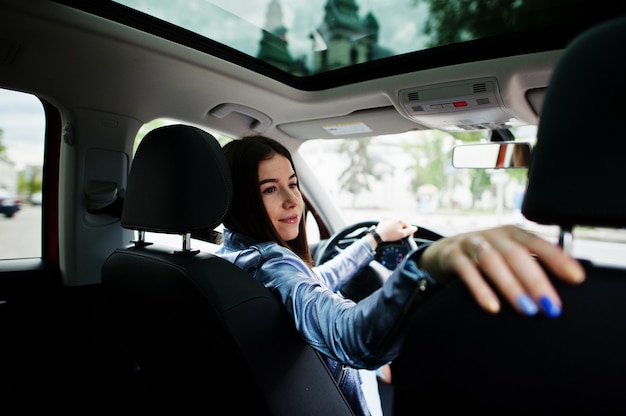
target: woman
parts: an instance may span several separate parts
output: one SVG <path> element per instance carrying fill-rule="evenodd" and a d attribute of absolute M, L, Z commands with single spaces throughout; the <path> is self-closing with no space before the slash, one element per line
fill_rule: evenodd
<path fill-rule="evenodd" d="M 398 354 L 402 338 L 402 328 L 412 310 L 452 279 L 461 278 L 468 286 L 478 304 L 488 312 L 498 313 L 501 302 L 491 286 L 497 287 L 505 298 L 521 313 L 532 316 L 540 311 L 551 317 L 557 317 L 561 310 L 560 298 L 532 254 L 566 282 L 579 283 L 585 279 L 581 265 L 552 244 L 517 227 L 507 226 L 444 238 L 409 256 L 379 290 L 357 303 L 343 298 L 336 293 L 357 271 L 371 262 L 378 244 L 387 241 L 396 241 L 413 234 L 417 228 L 400 219 L 385 218 L 370 232 L 327 263 L 314 268 L 307 241 L 303 202 L 294 165 L 289 151 L 277 141 L 262 135 L 229 142 L 223 147 L 232 174 L 234 194 L 232 206 L 224 221 L 224 241 L 217 253 L 248 272 L 280 297 L 299 332 L 308 343 L 326 356 L 328 364 L 355 413 L 367 415 L 369 410 L 360 385 L 358 368 L 375 369 L 394 359 Z"/>

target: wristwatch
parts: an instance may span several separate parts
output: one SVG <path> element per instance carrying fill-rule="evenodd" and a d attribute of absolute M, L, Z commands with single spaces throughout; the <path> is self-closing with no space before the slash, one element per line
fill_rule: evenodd
<path fill-rule="evenodd" d="M 372 225 L 368 230 L 368 233 L 372 235 L 378 245 L 380 245 L 383 241 L 379 234 L 377 233 L 376 229 L 376 225 Z"/>

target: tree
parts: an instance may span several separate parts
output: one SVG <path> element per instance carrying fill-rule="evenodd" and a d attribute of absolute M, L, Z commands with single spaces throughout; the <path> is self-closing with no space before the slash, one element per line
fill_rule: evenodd
<path fill-rule="evenodd" d="M 403 143 L 402 147 L 404 151 L 410 154 L 416 163 L 409 170 L 413 176 L 410 183 L 410 191 L 417 197 L 419 187 L 426 184 L 434 185 L 440 189 L 445 188 L 447 181 L 444 169 L 445 163 L 450 157 L 450 151 L 453 139 L 449 134 L 439 131 L 433 131 L 426 135 L 424 134 L 422 140 Z"/>
<path fill-rule="evenodd" d="M 478 198 L 480 198 L 484 191 L 489 190 L 493 188 L 490 175 L 486 169 L 474 169 L 472 173 L 471 180 L 470 190 L 473 196 L 472 201 L 473 205 Z"/>
<path fill-rule="evenodd" d="M 43 182 L 42 171 L 41 167 L 27 166 L 26 168 L 18 173 L 18 184 L 17 188 L 19 193 L 23 195 L 31 196 L 34 194 L 42 191 L 42 186 Z"/>
<path fill-rule="evenodd" d="M 429 4 L 429 18 L 424 27 L 424 33 L 430 36 L 428 44 L 430 47 L 499 35 L 505 33 L 518 32 L 535 28 L 541 28 L 559 21 L 564 22 L 572 20 L 572 16 L 584 16 L 588 11 L 585 4 L 569 1 L 561 7 L 556 7 L 557 0 L 548 1 L 539 0 L 459 0 L 452 2 L 446 0 L 414 0 L 412 4 L 416 5 L 421 2 Z M 498 16 L 488 11 L 496 7 L 499 11 Z"/>
<path fill-rule="evenodd" d="M 481 141 L 483 139 L 485 139 L 488 132 L 484 131 L 478 131 L 474 131 L 460 132 L 450 132 L 449 134 L 457 141 L 465 143 L 473 143 Z"/>
<path fill-rule="evenodd" d="M 451 2 L 444 0 L 421 0 L 429 4 L 430 13 L 423 32 L 429 36 L 428 46 L 435 46 L 466 41 L 479 37 L 484 37 L 508 32 L 517 25 L 516 12 L 523 3 L 518 0 L 462 0 Z M 500 12 L 497 16 L 488 11 L 496 7 Z M 417 4 L 420 0 L 413 2 Z"/>
<path fill-rule="evenodd" d="M 354 140 L 343 140 L 340 145 L 339 150 L 339 154 L 344 154 L 349 158 L 350 162 L 348 166 L 339 176 L 340 188 L 352 194 L 355 202 L 358 195 L 364 191 L 370 191 L 370 186 L 369 182 L 370 178 L 377 180 L 381 180 L 381 175 L 377 174 L 374 167 L 374 162 L 367 152 L 368 146 L 372 139 L 370 138 L 365 138 Z"/>

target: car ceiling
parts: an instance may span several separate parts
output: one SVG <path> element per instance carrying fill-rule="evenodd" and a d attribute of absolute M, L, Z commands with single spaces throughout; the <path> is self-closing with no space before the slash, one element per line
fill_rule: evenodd
<path fill-rule="evenodd" d="M 145 123 L 157 118 L 177 119 L 216 130 L 235 137 L 258 133 L 279 137 L 310 138 L 334 138 L 327 127 L 355 123 L 365 123 L 370 130 L 362 133 L 353 133 L 354 137 L 386 134 L 437 127 L 441 124 L 454 124 L 459 120 L 457 114 L 443 120 L 413 118 L 400 101 L 402 91 L 431 86 L 446 82 L 468 82 L 489 78 L 497 84 L 498 109 L 523 123 L 535 124 L 552 69 L 560 54 L 560 48 L 419 70 L 414 72 L 402 72 L 318 90 L 300 89 L 203 52 L 55 2 L 40 0 L 20 2 L 2 0 L 4 11 L 0 18 L 3 34 L 0 38 L 0 67 L 2 71 L 2 87 L 33 92 L 66 109 L 87 109 L 123 115 Z"/>

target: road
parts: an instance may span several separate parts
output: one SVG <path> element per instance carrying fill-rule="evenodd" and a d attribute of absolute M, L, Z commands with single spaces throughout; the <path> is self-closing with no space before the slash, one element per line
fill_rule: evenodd
<path fill-rule="evenodd" d="M 24 204 L 21 209 L 11 218 L 6 218 L 0 215 L 0 259 L 22 258 L 33 257 L 41 257 L 41 206 L 35 206 Z"/>

